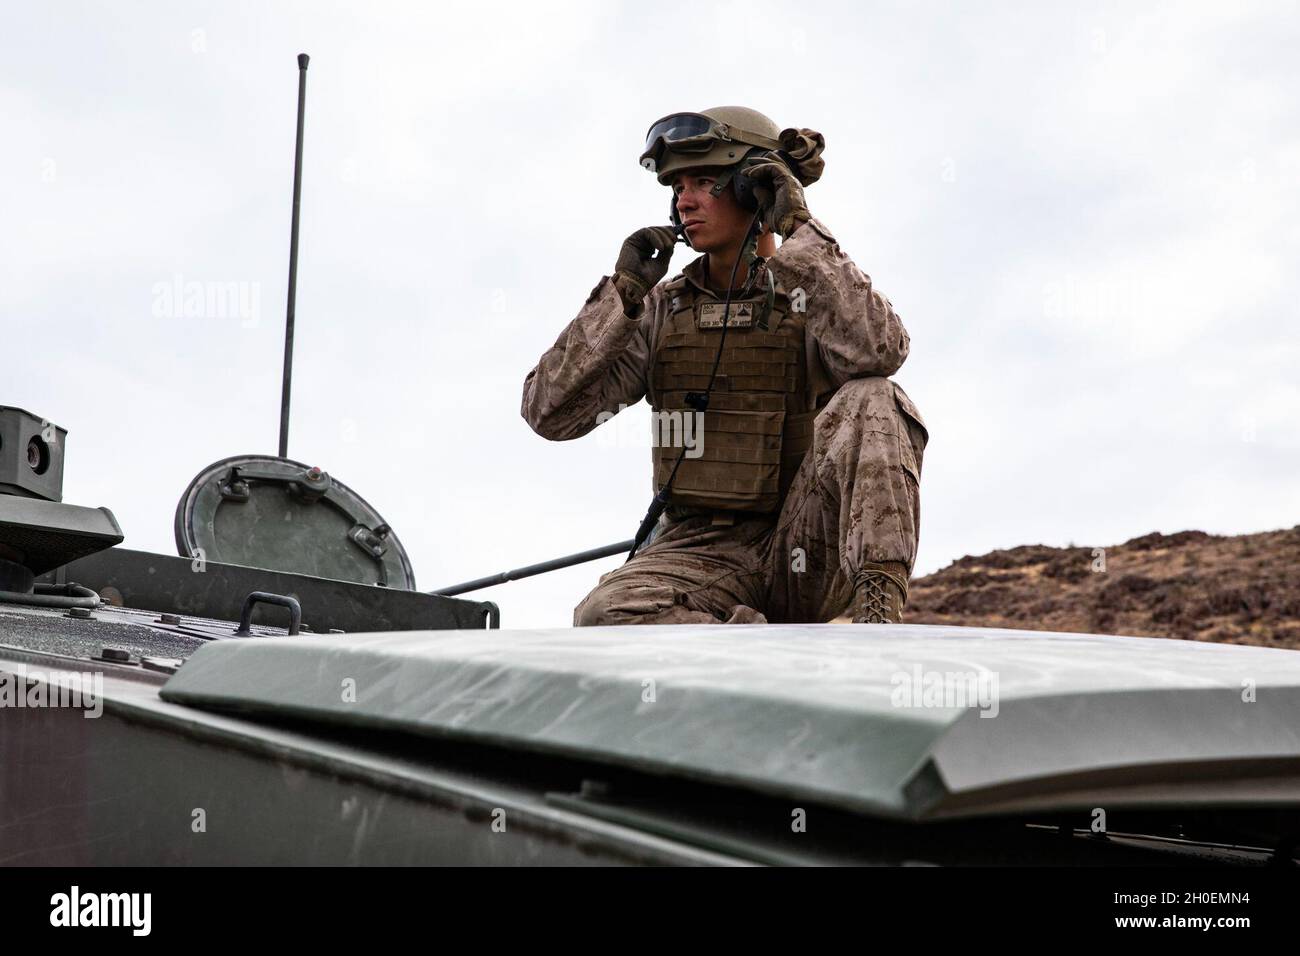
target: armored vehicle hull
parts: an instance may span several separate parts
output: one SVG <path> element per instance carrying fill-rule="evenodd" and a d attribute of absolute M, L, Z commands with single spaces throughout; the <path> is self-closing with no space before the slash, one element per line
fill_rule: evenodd
<path fill-rule="evenodd" d="M 598 628 L 587 630 L 450 630 L 291 636 L 268 625 L 239 640 L 193 638 L 176 628 L 234 628 L 212 620 L 161 624 L 156 613 L 109 607 L 79 621 L 50 610 L 5 608 L 0 616 L 0 678 L 28 695 L 42 682 L 51 700 L 61 673 L 99 674 L 98 717 L 82 706 L 10 706 L 0 713 L 0 859 L 10 864 L 1040 864 L 1263 863 L 1292 861 L 1300 803 L 1300 656 L 1288 651 L 1136 638 L 900 625 Z M 127 661 L 102 659 L 108 646 L 127 651 Z"/>

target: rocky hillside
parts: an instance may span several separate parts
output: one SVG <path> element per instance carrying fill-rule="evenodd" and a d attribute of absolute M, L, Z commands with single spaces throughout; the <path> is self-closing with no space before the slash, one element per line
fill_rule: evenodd
<path fill-rule="evenodd" d="M 904 623 L 965 625 L 1165 637 L 1300 649 L 1300 525 L 1288 530 L 1224 537 L 1193 530 L 1166 535 L 1157 532 L 1106 548 L 1029 545 L 963 558 L 935 573 L 912 581 Z"/>

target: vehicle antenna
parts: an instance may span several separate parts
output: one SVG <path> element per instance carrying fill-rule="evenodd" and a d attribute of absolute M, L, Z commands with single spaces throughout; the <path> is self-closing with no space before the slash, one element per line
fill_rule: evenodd
<path fill-rule="evenodd" d="M 303 53 L 298 55 L 299 76 L 296 141 L 288 286 L 279 439 L 279 457 L 287 458 L 295 311 L 303 143 L 306 75 L 309 59 L 308 54 Z"/>

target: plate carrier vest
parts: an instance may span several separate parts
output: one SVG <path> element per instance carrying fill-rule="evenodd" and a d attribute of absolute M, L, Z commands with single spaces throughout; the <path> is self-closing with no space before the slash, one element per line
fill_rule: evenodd
<path fill-rule="evenodd" d="M 700 430 L 695 428 L 694 441 L 672 482 L 671 504 L 708 511 L 777 512 L 812 441 L 814 418 L 836 389 L 815 350 L 808 355 L 804 312 L 792 310 L 790 296 L 778 284 L 774 305 L 764 324 L 765 295 L 732 301 L 723 352 Z M 652 360 L 652 406 L 659 427 L 654 451 L 654 485 L 661 490 L 681 452 L 687 417 L 700 415 L 686 404 L 687 392 L 704 393 L 718 349 L 724 301 L 702 293 L 682 274 L 664 286 L 668 312 Z M 664 441 L 671 432 L 680 440 Z"/>

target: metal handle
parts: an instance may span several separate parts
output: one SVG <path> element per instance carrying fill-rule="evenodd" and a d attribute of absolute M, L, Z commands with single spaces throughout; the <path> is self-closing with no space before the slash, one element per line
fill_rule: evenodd
<path fill-rule="evenodd" d="M 254 606 L 258 603 L 272 604 L 287 608 L 290 612 L 290 624 L 288 630 L 289 636 L 298 635 L 301 622 L 301 607 L 297 599 L 290 596 L 258 591 L 252 591 L 246 598 L 241 611 L 239 627 L 235 632 L 236 636 L 251 636 L 251 619 Z"/>

